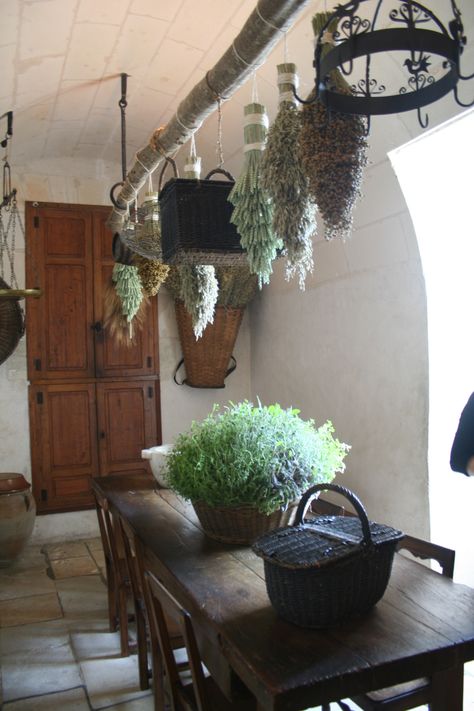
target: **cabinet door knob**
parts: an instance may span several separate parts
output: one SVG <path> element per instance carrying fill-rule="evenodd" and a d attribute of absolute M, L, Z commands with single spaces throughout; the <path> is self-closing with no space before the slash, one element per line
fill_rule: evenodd
<path fill-rule="evenodd" d="M 100 435 L 99 433 L 100 439 L 104 439 L 106 438 L 106 434 L 105 431 L 100 431 Z"/>
<path fill-rule="evenodd" d="M 96 321 L 91 327 L 96 333 L 100 333 L 101 332 L 103 327 L 101 322 L 100 321 Z"/>

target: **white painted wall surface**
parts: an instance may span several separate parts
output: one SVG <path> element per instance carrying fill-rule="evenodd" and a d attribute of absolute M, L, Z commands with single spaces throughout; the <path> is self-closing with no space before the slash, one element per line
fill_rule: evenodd
<path fill-rule="evenodd" d="M 304 417 L 313 417 L 317 423 L 332 419 L 338 438 L 352 445 L 345 473 L 336 480 L 356 490 L 366 506 L 370 517 L 391 524 L 415 535 L 429 536 L 427 440 L 428 373 L 425 292 L 415 235 L 397 180 L 387 160 L 383 159 L 367 169 L 362 199 L 355 212 L 355 228 L 351 239 L 345 243 L 335 241 L 328 243 L 319 238 L 315 245 L 315 270 L 302 294 L 294 283 L 284 281 L 282 264 L 278 265 L 269 287 L 251 307 L 252 355 L 252 388 L 264 402 L 279 401 L 282 405 L 299 407 Z M 402 138 L 394 132 L 393 142 Z"/>
<path fill-rule="evenodd" d="M 181 353 L 172 300 L 166 291 L 159 296 L 159 321 L 161 400 L 163 442 L 173 441 L 177 434 L 190 426 L 192 420 L 204 418 L 215 402 L 225 403 L 229 400 L 238 400 L 250 396 L 250 335 L 248 313 L 244 317 L 234 352 L 238 365 L 237 370 L 230 376 L 224 389 L 212 390 L 193 389 L 186 386 L 179 387 L 172 381 L 174 370 L 181 357 Z M 120 174 L 120 166 L 98 161 L 49 159 L 29 165 L 27 170 L 15 167 L 12 184 L 18 189 L 20 210 L 24 221 L 24 201 L 35 201 L 109 205 L 108 191 Z M 0 367 L 0 458 L 2 470 L 22 473 L 31 482 L 28 406 L 28 386 L 26 370 L 26 343 L 24 337 L 15 351 Z M 86 538 L 99 535 L 95 511 L 83 511 L 71 513 L 37 516 L 32 540 L 37 543 Z M 20 286 L 24 286 L 24 241 L 17 235 L 16 273 Z"/>

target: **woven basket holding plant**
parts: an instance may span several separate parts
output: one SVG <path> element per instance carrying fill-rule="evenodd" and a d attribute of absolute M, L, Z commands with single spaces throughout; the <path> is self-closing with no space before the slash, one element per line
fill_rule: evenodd
<path fill-rule="evenodd" d="M 190 431 L 180 435 L 167 459 L 165 477 L 170 488 L 193 503 L 197 515 L 206 534 L 213 538 L 230 543 L 250 543 L 266 531 L 291 522 L 295 502 L 312 485 L 331 481 L 336 473 L 345 470 L 344 459 L 349 447 L 333 437 L 334 429 L 329 421 L 317 428 L 312 420 L 304 421 L 295 408 L 284 409 L 277 405 L 254 407 L 249 401 L 230 405 L 221 413 L 218 406 L 201 422 L 193 422 Z"/>

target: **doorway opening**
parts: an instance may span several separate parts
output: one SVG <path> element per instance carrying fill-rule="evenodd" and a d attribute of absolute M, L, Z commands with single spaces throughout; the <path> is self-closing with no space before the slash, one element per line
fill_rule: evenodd
<path fill-rule="evenodd" d="M 402 146 L 389 154 L 407 203 L 417 236 L 426 288 L 428 329 L 429 387 L 428 461 L 431 539 L 456 550 L 456 580 L 474 586 L 474 572 L 472 507 L 474 503 L 474 481 L 450 470 L 450 450 L 461 411 L 474 388 L 474 197 L 472 175 L 474 161 L 474 110 L 471 109 Z"/>

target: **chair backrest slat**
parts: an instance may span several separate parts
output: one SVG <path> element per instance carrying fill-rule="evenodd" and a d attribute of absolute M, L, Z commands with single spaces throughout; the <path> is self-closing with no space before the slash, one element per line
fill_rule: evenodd
<path fill-rule="evenodd" d="M 165 675 L 165 687 L 170 695 L 174 710 L 188 708 L 194 711 L 207 711 L 209 707 L 206 691 L 205 679 L 201 660 L 190 616 L 187 612 L 159 580 L 147 570 L 144 577 L 147 604 L 149 608 L 149 619 L 152 644 L 158 645 L 161 652 L 161 658 Z M 173 645 L 169 630 L 170 621 L 179 626 L 185 643 L 192 680 L 192 695 L 182 682 L 177 662 L 173 653 Z"/>

